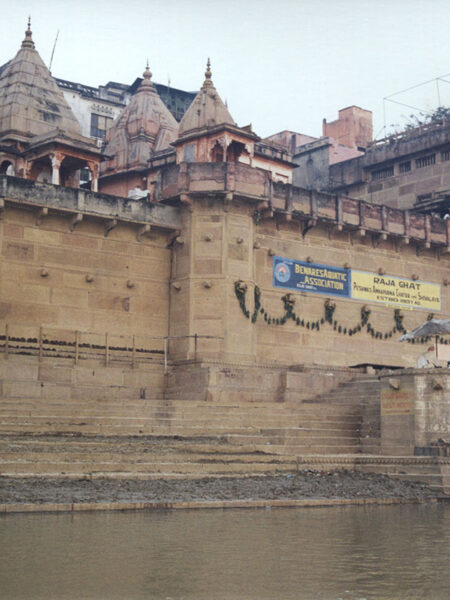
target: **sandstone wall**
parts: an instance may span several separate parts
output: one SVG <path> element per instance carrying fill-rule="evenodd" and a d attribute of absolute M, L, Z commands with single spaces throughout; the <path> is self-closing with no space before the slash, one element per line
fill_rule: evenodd
<path fill-rule="evenodd" d="M 325 314 L 324 305 L 328 295 L 292 292 L 296 313 L 306 322 L 303 327 L 288 319 L 283 325 L 267 324 L 260 311 L 254 314 L 254 285 L 261 289 L 261 306 L 274 318 L 281 318 L 285 312 L 282 300 L 286 290 L 272 287 L 273 255 L 339 267 L 350 265 L 352 269 L 377 273 L 381 268 L 385 274 L 441 284 L 441 318 L 450 314 L 450 289 L 442 283 L 448 276 L 448 258 L 442 256 L 440 260 L 432 249 L 417 253 L 416 246 L 397 246 L 391 238 L 374 245 L 371 236 L 359 237 L 356 232 L 331 230 L 320 222 L 303 237 L 300 228 L 305 224 L 268 214 L 256 225 L 254 218 L 254 206 L 235 201 L 225 205 L 222 198 L 208 198 L 197 196 L 191 212 L 185 208 L 184 244 L 175 248 L 173 284 L 171 291 L 171 335 L 201 334 L 217 338 L 202 342 L 202 356 L 212 356 L 232 362 L 249 361 L 287 364 L 311 363 L 343 366 L 368 364 L 399 366 L 414 366 L 418 357 L 425 349 L 423 345 L 399 343 L 400 333 L 396 332 L 388 339 L 373 337 L 364 330 L 352 336 L 342 333 L 360 324 L 363 302 L 347 299 L 331 298 L 337 304 L 333 318 L 341 327 L 341 332 L 327 323 L 320 323 Z M 394 307 L 367 303 L 372 327 L 384 335 L 395 327 Z M 426 320 L 429 310 L 402 310 L 405 328 L 409 330 Z M 245 302 L 250 317 L 244 316 L 235 293 L 235 282 L 241 280 L 247 287 Z M 310 327 L 319 322 L 320 330 Z"/>
<path fill-rule="evenodd" d="M 402 372 L 381 377 L 381 450 L 383 454 L 413 455 L 415 447 L 423 448 L 435 444 L 439 440 L 450 441 L 450 374 L 448 369 L 435 369 L 423 371 L 419 370 Z"/>
<path fill-rule="evenodd" d="M 52 212 L 39 220 L 39 209 L 7 205 L 0 221 L 0 314 L 2 334 L 5 323 L 9 328 L 9 336 L 24 338 L 36 338 L 38 329 L 42 327 L 45 335 L 55 339 L 70 337 L 75 330 L 103 336 L 106 332 L 114 336 L 166 336 L 168 329 L 168 290 L 170 251 L 167 247 L 167 233 L 155 229 L 145 235 L 138 242 L 135 224 L 120 223 L 108 233 L 102 219 L 85 219 L 71 232 L 69 216 Z"/>

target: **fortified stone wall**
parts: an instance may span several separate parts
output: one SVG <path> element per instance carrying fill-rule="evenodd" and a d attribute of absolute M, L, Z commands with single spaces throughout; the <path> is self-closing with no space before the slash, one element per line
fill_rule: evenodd
<path fill-rule="evenodd" d="M 214 357 L 225 361 L 288 364 L 310 363 L 343 366 L 368 364 L 412 367 L 425 348 L 422 344 L 399 344 L 395 308 L 381 303 L 332 298 L 335 307 L 331 324 L 324 321 L 327 295 L 292 291 L 290 297 L 300 324 L 290 318 L 282 322 L 286 309 L 282 299 L 286 291 L 273 286 L 273 256 L 374 273 L 441 285 L 441 309 L 435 316 L 450 315 L 450 297 L 448 283 L 447 227 L 443 220 L 369 206 L 359 201 L 312 193 L 287 186 L 271 184 L 264 173 L 254 169 L 247 171 L 240 165 L 214 164 L 171 169 L 163 173 L 161 195 L 174 196 L 183 185 L 183 243 L 174 249 L 173 278 L 171 292 L 171 335 L 201 334 L 214 336 L 204 347 L 204 357 Z M 431 311 L 423 309 L 402 309 L 403 325 L 409 331 L 425 320 Z M 360 322 L 364 306 L 371 312 L 361 331 L 353 332 Z M 242 307 L 236 293 L 236 282 L 240 285 Z M 255 311 L 255 288 L 259 288 L 258 306 Z M 233 192 L 227 191 L 227 186 L 233 185 Z"/>
<path fill-rule="evenodd" d="M 449 227 L 442 219 L 390 211 L 345 198 L 316 193 L 271 182 L 268 173 L 242 165 L 222 163 L 171 167 L 163 172 L 157 192 L 161 199 L 180 201 L 180 207 L 142 202 L 30 182 L 8 177 L 0 177 L 3 218 L 0 226 L 1 262 L 0 315 L 10 337 L 27 340 L 60 340 L 74 342 L 75 331 L 106 349 L 123 344 L 117 339 L 104 340 L 104 336 L 125 336 L 131 348 L 133 336 L 141 336 L 138 345 L 162 350 L 163 337 L 169 335 L 169 357 L 175 360 L 199 358 L 246 364 L 310 364 L 348 366 L 363 364 L 413 366 L 424 345 L 398 344 L 399 330 L 393 307 L 377 303 L 332 297 L 335 312 L 326 313 L 327 294 L 291 291 L 273 287 L 273 256 L 316 264 L 399 277 L 440 285 L 441 309 L 435 316 L 450 315 L 448 268 Z M 410 330 L 427 318 L 429 309 L 402 310 L 404 327 Z"/>
<path fill-rule="evenodd" d="M 37 339 L 73 342 L 76 331 L 81 342 L 105 346 L 105 334 L 109 334 L 109 345 L 126 345 L 131 348 L 133 335 L 137 337 L 136 345 L 162 349 L 162 339 L 150 339 L 155 336 L 161 338 L 168 333 L 168 294 L 170 263 L 170 230 L 178 226 L 178 221 L 164 227 L 150 225 L 151 219 L 142 208 L 133 210 L 133 203 L 120 199 L 49 186 L 32 184 L 33 194 L 28 181 L 22 190 L 23 180 L 8 178 L 2 196 L 2 218 L 0 222 L 0 314 L 2 336 L 7 325 L 10 339 Z"/>

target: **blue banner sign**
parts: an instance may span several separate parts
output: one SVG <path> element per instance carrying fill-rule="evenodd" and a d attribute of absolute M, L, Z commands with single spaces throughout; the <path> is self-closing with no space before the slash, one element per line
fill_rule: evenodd
<path fill-rule="evenodd" d="M 350 297 L 351 291 L 351 270 L 313 263 L 307 263 L 290 259 L 274 256 L 273 259 L 273 286 L 303 292 L 308 292 L 345 297 Z"/>

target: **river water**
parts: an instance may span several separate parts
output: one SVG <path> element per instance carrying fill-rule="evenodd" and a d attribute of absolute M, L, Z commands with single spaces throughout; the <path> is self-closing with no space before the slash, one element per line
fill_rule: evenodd
<path fill-rule="evenodd" d="M 0 517 L 1 558 L 0 563 L 0 598 L 6 600 L 239 600 L 358 600 L 362 599 L 399 600 L 427 599 L 446 600 L 450 597 L 450 505 L 442 504 L 324 508 L 196 510 L 62 514 L 30 514 L 4 515 Z"/>

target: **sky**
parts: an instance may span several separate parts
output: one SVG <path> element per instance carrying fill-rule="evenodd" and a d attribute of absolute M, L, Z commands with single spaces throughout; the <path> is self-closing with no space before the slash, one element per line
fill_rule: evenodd
<path fill-rule="evenodd" d="M 12 58 L 20 47 L 29 14 L 36 47 L 45 63 L 49 65 L 55 38 L 59 30 L 52 66 L 52 75 L 95 87 L 113 81 L 130 84 L 143 72 L 148 58 L 155 82 L 190 91 L 198 90 L 203 83 L 206 60 L 210 56 L 213 83 L 239 126 L 252 124 L 254 132 L 263 137 L 286 129 L 316 136 L 322 134 L 322 119 L 336 120 L 339 109 L 354 105 L 373 111 L 374 137 L 380 138 L 390 131 L 402 129 L 416 110 L 433 111 L 438 105 L 450 105 L 450 2 L 445 0 L 33 0 L 0 0 L 0 65 Z M 383 98 L 393 95 L 392 99 L 409 106 L 399 105 Z M 409 92 L 395 93 L 419 85 Z"/>

